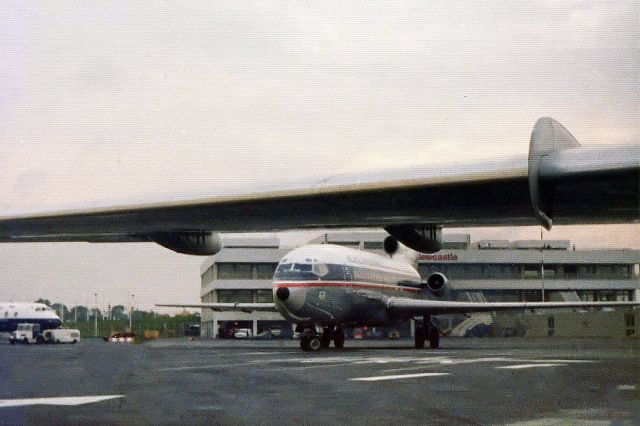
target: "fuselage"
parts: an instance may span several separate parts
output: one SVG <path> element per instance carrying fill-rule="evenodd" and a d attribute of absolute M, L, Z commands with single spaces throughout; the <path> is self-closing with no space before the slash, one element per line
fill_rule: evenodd
<path fill-rule="evenodd" d="M 359 325 L 376 325 L 393 324 L 407 319 L 389 315 L 384 302 L 390 297 L 422 298 L 423 293 L 420 274 L 404 259 L 395 259 L 345 247 L 324 244 L 300 247 L 288 253 L 280 262 L 274 275 L 273 288 L 276 307 L 285 318 L 297 324 L 332 325 L 354 326 Z"/>
<path fill-rule="evenodd" d="M 28 303 L 0 302 L 0 333 L 9 333 L 15 331 L 19 323 L 33 323 L 40 324 L 42 330 L 61 327 L 62 321 L 53 309 L 42 303 Z"/>

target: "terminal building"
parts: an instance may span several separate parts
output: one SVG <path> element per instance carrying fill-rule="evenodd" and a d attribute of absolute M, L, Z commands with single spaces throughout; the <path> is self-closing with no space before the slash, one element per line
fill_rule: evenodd
<path fill-rule="evenodd" d="M 472 242 L 468 234 L 444 234 L 442 250 L 434 254 L 421 254 L 416 265 L 423 278 L 434 272 L 441 272 L 447 276 L 455 298 L 459 300 L 479 301 L 541 301 L 543 296 L 545 301 L 617 301 L 640 300 L 640 251 L 624 249 L 578 250 L 567 240 L 523 240 L 519 241 L 487 240 Z M 277 237 L 225 239 L 224 249 L 219 253 L 206 259 L 201 268 L 201 302 L 272 302 L 272 277 L 278 263 L 293 247 L 282 247 Z M 250 329 L 252 336 L 262 336 L 274 330 L 286 330 L 291 334 L 291 325 L 276 313 L 216 312 L 204 309 L 202 313 L 202 337 L 231 337 L 235 328 Z M 383 253 L 383 241 L 387 234 L 383 232 L 351 232 L 328 232 L 308 242 L 334 244 L 375 252 Z M 464 335 L 465 331 L 479 324 L 492 324 L 496 318 L 490 314 L 476 314 L 469 318 L 453 316 L 441 322 L 441 328 L 455 335 Z M 408 337 L 412 332 L 414 325 L 410 323 L 396 331 Z M 504 313 L 500 324 L 505 328 Z M 506 318 L 515 318 L 507 313 Z"/>

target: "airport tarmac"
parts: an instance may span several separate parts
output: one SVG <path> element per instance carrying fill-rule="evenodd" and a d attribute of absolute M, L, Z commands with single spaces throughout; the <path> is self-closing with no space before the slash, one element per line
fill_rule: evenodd
<path fill-rule="evenodd" d="M 58 424 L 62 423 L 103 424 L 392 424 L 640 424 L 640 340 L 579 339 L 575 340 L 510 338 L 506 339 L 442 339 L 442 350 L 414 350 L 411 341 L 348 341 L 344 350 L 329 349 L 318 353 L 304 353 L 298 347 L 298 341 L 250 341 L 228 340 L 209 341 L 161 340 L 135 345 L 106 343 L 100 340 L 86 339 L 76 345 L 12 346 L 3 341 L 0 345 L 0 423 L 5 424 Z"/>

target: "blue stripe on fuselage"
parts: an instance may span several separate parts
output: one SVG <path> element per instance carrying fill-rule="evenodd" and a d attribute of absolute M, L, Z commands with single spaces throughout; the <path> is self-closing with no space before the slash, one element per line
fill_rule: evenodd
<path fill-rule="evenodd" d="M 40 324 L 42 330 L 49 329 L 57 328 L 61 326 L 62 321 L 58 319 L 45 319 L 39 318 L 35 319 L 23 318 L 8 318 L 6 319 L 0 319 L 0 332 L 14 332 L 17 328 L 18 324 L 23 323 L 29 323 Z"/>

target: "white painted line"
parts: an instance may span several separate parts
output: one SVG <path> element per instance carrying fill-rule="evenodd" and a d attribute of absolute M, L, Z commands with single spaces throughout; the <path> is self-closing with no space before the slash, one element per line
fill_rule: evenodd
<path fill-rule="evenodd" d="M 522 364 L 496 367 L 496 369 L 520 369 L 539 368 L 550 367 L 561 366 L 565 366 L 568 364 L 560 363 L 539 363 L 537 364 Z"/>
<path fill-rule="evenodd" d="M 522 362 L 545 363 L 596 363 L 599 361 L 592 360 L 570 359 L 524 359 L 514 358 L 513 361 Z"/>
<path fill-rule="evenodd" d="M 392 380 L 405 379 L 425 377 L 442 376 L 450 375 L 450 373 L 419 373 L 415 374 L 393 375 L 376 376 L 370 377 L 366 377 L 350 378 L 349 381 L 373 381 Z"/>
<path fill-rule="evenodd" d="M 636 385 L 619 385 L 615 388 L 618 390 L 623 391 L 632 391 L 636 389 Z"/>
<path fill-rule="evenodd" d="M 0 400 L 0 408 L 14 407 L 36 405 L 50 405 L 73 406 L 99 402 L 112 399 L 121 398 L 125 395 L 95 395 L 93 396 L 65 397 L 43 398 L 10 399 Z"/>

